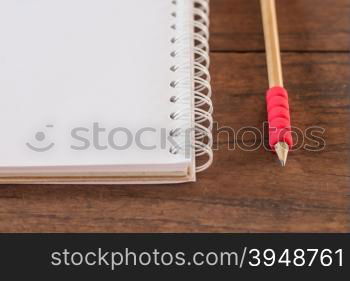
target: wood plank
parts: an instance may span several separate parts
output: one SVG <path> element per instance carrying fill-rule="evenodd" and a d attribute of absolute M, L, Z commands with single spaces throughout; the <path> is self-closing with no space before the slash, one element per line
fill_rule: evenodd
<path fill-rule="evenodd" d="M 281 47 L 282 51 L 350 51 L 350 4 L 348 0 L 276 0 L 277 5 Z M 263 36 L 259 0 L 211 0 L 211 48 L 215 51 L 252 51 L 250 50 L 260 51 L 264 50 Z"/>
<path fill-rule="evenodd" d="M 198 183 L 161 186 L 29 186 L 2 186 L 0 190 L 0 231 L 98 232 L 297 232 L 348 232 L 350 223 L 349 211 L 350 163 L 349 125 L 350 100 L 350 54 L 300 54 L 290 53 L 283 56 L 286 82 L 291 98 L 293 124 L 303 130 L 310 126 L 320 126 L 326 129 L 325 137 L 327 144 L 323 151 L 311 152 L 304 149 L 291 153 L 287 168 L 283 169 L 276 163 L 274 155 L 260 148 L 255 151 L 229 150 L 228 139 L 222 132 L 218 136 L 214 166 L 198 176 Z M 261 127 L 266 117 L 264 91 L 267 87 L 265 60 L 264 54 L 226 54 L 218 53 L 212 55 L 212 67 L 215 111 L 215 118 L 220 126 L 230 126 L 236 130 L 245 126 Z M 252 135 L 246 135 L 244 141 L 248 143 L 253 141 Z"/>

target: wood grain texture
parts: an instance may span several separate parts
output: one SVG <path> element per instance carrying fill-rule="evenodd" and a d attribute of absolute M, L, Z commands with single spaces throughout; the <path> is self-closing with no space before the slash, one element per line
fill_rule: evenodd
<path fill-rule="evenodd" d="M 285 51 L 350 51 L 350 2 L 346 0 L 276 0 L 279 26 L 281 49 Z M 260 51 L 264 50 L 264 42 L 262 30 L 259 0 L 211 0 L 211 25 L 212 29 L 211 38 L 211 46 L 213 51 Z"/>
<path fill-rule="evenodd" d="M 287 25 L 286 18 L 281 41 L 299 52 L 289 52 L 282 55 L 286 85 L 289 90 L 293 125 L 304 131 L 313 125 L 325 128 L 324 137 L 326 144 L 322 151 L 314 152 L 303 149 L 291 153 L 287 168 L 282 169 L 276 161 L 275 156 L 261 148 L 248 152 L 239 147 L 255 143 L 251 134 L 245 134 L 243 138 L 229 137 L 222 127 L 232 127 L 236 132 L 243 127 L 262 127 L 266 117 L 264 92 L 268 85 L 264 53 L 253 51 L 263 47 L 258 1 L 252 0 L 213 0 L 211 5 L 213 29 L 212 44 L 216 51 L 212 53 L 213 100 L 215 107 L 215 118 L 219 131 L 215 130 L 215 162 L 211 168 L 198 176 L 198 183 L 158 186 L 39 186 L 33 185 L 21 186 L 9 185 L 0 187 L 0 232 L 350 232 L 350 136 L 349 132 L 350 118 L 350 51 L 346 48 L 349 25 L 344 17 L 334 21 L 332 26 L 324 29 L 329 24 L 328 19 L 318 17 L 322 2 L 332 2 L 331 12 L 349 9 L 349 1 L 339 0 L 279 1 L 290 7 L 295 1 L 294 16 L 300 19 Z M 339 32 L 328 40 L 323 36 L 332 30 Z M 233 49 L 248 50 L 248 53 L 226 51 Z M 312 13 L 308 12 L 311 4 L 300 5 L 312 2 L 315 9 Z M 240 30 L 240 36 L 236 36 L 232 30 Z M 259 138 L 266 143 L 267 139 L 263 135 Z M 242 19 L 241 29 L 237 17 Z M 341 40 L 335 45 L 334 38 Z M 234 20 L 228 24 L 229 16 Z M 311 50 L 324 50 L 315 53 Z"/>

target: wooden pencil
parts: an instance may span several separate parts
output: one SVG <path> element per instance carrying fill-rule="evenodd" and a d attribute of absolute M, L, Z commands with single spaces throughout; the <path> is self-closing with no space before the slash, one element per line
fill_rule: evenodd
<path fill-rule="evenodd" d="M 288 93 L 284 88 L 279 39 L 276 8 L 275 0 L 260 0 L 261 6 L 263 24 L 265 43 L 267 64 L 269 85 L 269 89 L 266 95 L 269 126 L 269 141 L 271 149 L 276 152 L 282 166 L 286 165 L 289 150 L 291 149 L 293 142 L 291 132 L 290 118 L 288 97 Z"/>

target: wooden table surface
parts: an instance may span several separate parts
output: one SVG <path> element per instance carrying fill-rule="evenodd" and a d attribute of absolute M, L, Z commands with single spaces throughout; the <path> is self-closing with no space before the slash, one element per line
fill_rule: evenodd
<path fill-rule="evenodd" d="M 238 148 L 231 150 L 234 145 L 241 144 L 220 131 L 215 144 L 215 162 L 211 168 L 198 176 L 198 183 L 161 186 L 45 186 L 31 185 L 23 186 L 9 185 L 0 187 L 0 232 L 350 232 L 350 136 L 349 131 L 350 117 L 350 0 L 277 0 L 285 81 L 290 94 L 293 124 L 303 131 L 312 126 L 324 127 L 325 148 L 318 152 L 301 149 L 290 154 L 287 168 L 280 168 L 273 155 L 262 148 L 247 152 Z M 259 0 L 211 0 L 211 69 L 216 121 L 219 127 L 229 126 L 236 130 L 248 126 L 261 127 L 266 117 L 264 91 L 268 87 Z M 247 133 L 243 141 L 247 144 L 254 142 L 252 137 Z"/>

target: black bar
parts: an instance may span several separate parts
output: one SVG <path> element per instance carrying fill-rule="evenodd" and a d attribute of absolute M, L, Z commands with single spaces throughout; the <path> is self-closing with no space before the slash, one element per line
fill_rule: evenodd
<path fill-rule="evenodd" d="M 350 270 L 349 258 L 350 248 L 350 234 L 0 234 L 0 270 L 1 276 L 11 276 L 1 280 L 16 280 L 17 276 L 38 280 L 43 277 L 60 278 L 85 278 L 85 280 L 106 280 L 101 277 L 113 277 L 115 281 L 118 277 L 140 278 L 137 280 L 149 280 L 145 277 L 165 277 L 186 276 L 214 278 L 218 280 L 227 276 L 232 278 L 241 277 L 250 277 L 259 278 L 276 276 L 283 277 L 333 277 L 349 276 Z M 105 254 L 105 259 L 101 258 Z M 260 260 L 260 265 L 256 266 Z"/>

